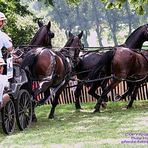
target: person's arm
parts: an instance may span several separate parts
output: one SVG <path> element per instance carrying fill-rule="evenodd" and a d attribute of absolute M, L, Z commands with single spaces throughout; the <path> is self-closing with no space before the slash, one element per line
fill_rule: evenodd
<path fill-rule="evenodd" d="M 3 39 L 3 45 L 7 50 L 10 54 L 13 50 L 13 46 L 11 38 L 6 34 L 4 32 L 3 36 L 4 34 Z"/>
<path fill-rule="evenodd" d="M 7 51 L 11 53 L 11 51 L 12 53 L 14 49 L 12 48 L 14 47 L 9 47 L 8 49 L 7 47 Z"/>

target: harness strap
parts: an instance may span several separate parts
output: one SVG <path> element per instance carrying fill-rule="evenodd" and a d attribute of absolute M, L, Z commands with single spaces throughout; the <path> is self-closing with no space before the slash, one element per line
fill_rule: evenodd
<path fill-rule="evenodd" d="M 57 52 L 56 53 L 62 60 L 65 67 L 65 75 L 66 75 L 71 71 L 72 67 L 72 65 L 71 67 L 72 63 L 70 59 L 64 55 L 62 54 L 64 53 Z"/>
<path fill-rule="evenodd" d="M 47 72 L 48 74 L 50 69 L 51 73 L 51 74 L 42 79 L 38 78 L 33 78 L 32 72 L 31 72 L 29 67 L 27 65 L 25 68 L 26 72 L 27 70 L 29 75 L 30 75 L 30 79 L 33 81 L 49 81 L 53 79 L 55 70 L 56 60 L 55 56 L 57 55 L 53 52 L 54 51 L 48 50 L 51 55 L 51 63 L 48 67 Z M 47 49 L 45 48 L 39 48 L 37 51 L 37 55 L 38 55 L 42 52 L 43 52 L 44 49 Z"/>
<path fill-rule="evenodd" d="M 51 70 L 51 74 L 42 80 L 45 81 L 43 80 L 48 81 L 52 79 L 53 79 L 54 75 L 56 62 L 56 57 L 55 59 L 56 55 L 52 50 L 49 50 L 50 54 L 51 52 L 52 58 L 51 65 L 49 65 L 48 70 L 49 71 L 50 68 Z M 49 72 L 47 72 L 47 73 L 48 73 Z"/>
<path fill-rule="evenodd" d="M 45 98 L 39 101 L 39 104 L 43 104 L 48 102 L 51 98 L 55 96 L 56 92 L 65 84 L 65 80 L 63 80 L 58 86 L 52 89 L 51 90 L 51 94 L 47 97 L 49 98 Z"/>

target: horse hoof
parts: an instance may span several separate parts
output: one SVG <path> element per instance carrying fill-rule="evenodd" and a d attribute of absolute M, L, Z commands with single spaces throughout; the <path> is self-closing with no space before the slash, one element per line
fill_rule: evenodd
<path fill-rule="evenodd" d="M 128 106 L 125 108 L 130 109 L 132 108 L 132 106 Z"/>
<path fill-rule="evenodd" d="M 81 110 L 83 108 L 79 107 L 76 107 L 76 110 Z"/>
<path fill-rule="evenodd" d="M 107 105 L 107 104 L 108 103 L 104 102 L 101 104 L 102 108 L 106 109 Z"/>
<path fill-rule="evenodd" d="M 80 107 L 76 107 L 76 110 L 82 110 L 84 109 Z"/>
<path fill-rule="evenodd" d="M 131 108 L 127 106 L 126 106 L 121 109 L 123 110 L 127 110 Z"/>
<path fill-rule="evenodd" d="M 54 117 L 54 115 L 50 115 L 49 114 L 48 119 L 53 119 Z"/>
<path fill-rule="evenodd" d="M 100 112 L 100 110 L 99 109 L 95 109 L 93 112 L 93 114 L 98 112 L 99 114 Z"/>
<path fill-rule="evenodd" d="M 80 104 L 75 104 L 76 111 L 78 109 L 82 109 L 81 108 Z"/>
<path fill-rule="evenodd" d="M 114 99 L 115 103 L 116 102 L 121 100 L 121 96 L 120 95 L 116 95 Z"/>

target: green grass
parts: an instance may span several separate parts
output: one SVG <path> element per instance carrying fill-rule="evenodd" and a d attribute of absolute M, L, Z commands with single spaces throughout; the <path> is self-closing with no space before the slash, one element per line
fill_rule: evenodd
<path fill-rule="evenodd" d="M 16 129 L 14 134 L 9 136 L 4 135 L 1 131 L 0 136 L 0 147 L 8 147 L 12 146 L 16 148 L 19 147 L 34 147 L 49 147 L 56 148 L 62 147 L 67 148 L 71 147 L 94 148 L 103 147 L 107 148 L 114 147 L 112 148 L 125 147 L 123 148 L 130 147 L 146 147 L 148 143 L 148 101 L 134 101 L 134 108 L 127 110 L 122 110 L 122 107 L 128 103 L 126 102 L 109 102 L 106 110 L 101 110 L 101 113 L 92 114 L 93 106 L 94 108 L 94 103 L 82 103 L 83 109 L 82 111 L 75 111 L 74 104 L 66 105 L 59 105 L 56 109 L 55 115 L 55 119 L 49 120 L 47 117 L 50 109 L 49 105 L 40 106 L 36 108 L 37 118 L 38 116 L 38 122 L 31 125 L 31 127 L 23 131 Z M 143 138 L 147 143 L 141 143 L 137 142 L 136 144 L 130 144 L 124 143 L 126 144 L 120 143 L 125 140 L 131 141 L 131 137 L 136 138 Z"/>

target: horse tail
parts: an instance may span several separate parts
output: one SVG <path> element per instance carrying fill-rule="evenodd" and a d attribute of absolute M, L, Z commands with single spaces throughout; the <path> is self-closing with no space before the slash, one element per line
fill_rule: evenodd
<path fill-rule="evenodd" d="M 31 50 L 31 51 L 28 52 L 25 56 L 21 65 L 21 68 L 25 69 L 26 66 L 30 66 L 33 65 L 34 61 L 35 63 L 36 56 L 37 56 L 35 52 Z"/>
<path fill-rule="evenodd" d="M 115 50 L 112 50 L 108 51 L 102 55 L 102 56 L 99 61 L 94 67 L 90 73 L 88 78 L 91 80 L 96 79 L 98 76 L 100 72 L 104 71 L 105 67 L 107 67 L 111 68 L 111 66 L 112 60 L 115 54 Z M 110 70 L 109 68 L 108 70 Z"/>

